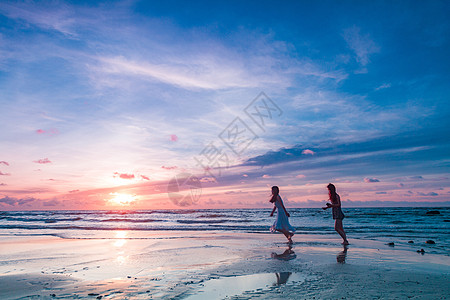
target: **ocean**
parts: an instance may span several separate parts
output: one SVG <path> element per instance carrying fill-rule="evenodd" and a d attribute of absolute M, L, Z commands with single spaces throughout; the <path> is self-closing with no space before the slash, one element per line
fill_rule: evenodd
<path fill-rule="evenodd" d="M 114 238 L 116 231 L 129 231 L 128 238 L 147 238 L 149 232 L 158 230 L 183 231 L 224 231 L 262 233 L 268 233 L 276 217 L 269 217 L 271 209 L 216 209 L 192 210 L 161 210 L 121 211 L 20 211 L 0 212 L 0 236 L 43 235 L 52 235 L 67 239 Z M 410 241 L 414 242 L 415 248 L 423 248 L 426 252 L 450 256 L 450 207 L 443 208 L 343 208 L 346 217 L 343 223 L 349 240 L 356 239 L 367 239 L 381 241 L 385 243 L 394 242 L 395 246 L 406 246 L 411 245 Z M 319 208 L 292 208 L 287 210 L 291 213 L 290 223 L 296 228 L 296 233 L 309 235 L 317 234 L 340 238 L 334 230 L 334 223 L 330 210 L 324 211 Z M 431 211 L 438 211 L 440 214 L 426 214 Z M 431 239 L 435 244 L 425 243 Z"/>

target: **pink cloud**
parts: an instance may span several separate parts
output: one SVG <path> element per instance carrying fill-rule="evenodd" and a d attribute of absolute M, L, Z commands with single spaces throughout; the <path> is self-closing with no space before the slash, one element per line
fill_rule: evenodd
<path fill-rule="evenodd" d="M 32 161 L 35 163 L 42 164 L 47 164 L 52 162 L 47 158 L 43 158 L 45 159 L 40 159 L 36 161 Z"/>
<path fill-rule="evenodd" d="M 0 171 L 0 176 L 9 176 L 12 174 L 8 173 L 4 173 Z"/>
<path fill-rule="evenodd" d="M 72 190 L 68 192 L 70 193 L 75 193 L 80 191 L 77 189 L 76 190 Z"/>
<path fill-rule="evenodd" d="M 302 151 L 302 154 L 307 155 L 313 155 L 316 153 L 314 151 L 307 149 L 306 149 Z"/>
<path fill-rule="evenodd" d="M 178 139 L 177 135 L 172 134 L 171 136 L 170 134 L 170 137 L 171 141 L 176 142 Z"/>
<path fill-rule="evenodd" d="M 213 177 L 202 177 L 199 181 L 203 183 L 206 183 L 211 182 L 215 183 L 218 181 Z"/>
<path fill-rule="evenodd" d="M 5 161 L 0 161 L 0 164 L 5 164 L 3 165 L 9 166 L 9 163 Z"/>
<path fill-rule="evenodd" d="M 4 183 L 0 183 L 0 186 L 6 186 L 8 185 Z"/>
<path fill-rule="evenodd" d="M 248 177 L 248 175 L 246 174 L 241 175 L 244 177 Z"/>
<path fill-rule="evenodd" d="M 404 184 L 402 183 L 398 183 L 398 187 L 404 187 Z"/>
<path fill-rule="evenodd" d="M 118 177 L 122 179 L 134 179 L 135 177 L 135 175 L 133 174 L 121 173 L 115 172 L 114 175 L 114 177 Z"/>
<path fill-rule="evenodd" d="M 39 129 L 35 131 L 36 133 L 40 135 L 43 134 L 54 135 L 59 133 L 60 132 L 56 129 L 52 129 L 48 130 Z"/>
<path fill-rule="evenodd" d="M 267 174 L 265 174 L 261 177 L 264 178 L 271 178 L 271 176 Z"/>
<path fill-rule="evenodd" d="M 368 177 L 364 178 L 364 182 L 368 183 L 372 183 L 379 182 L 381 181 L 375 178 L 366 178 Z"/>
<path fill-rule="evenodd" d="M 177 166 L 169 166 L 171 167 L 165 166 L 160 167 L 167 170 L 172 170 L 177 169 Z"/>
<path fill-rule="evenodd" d="M 299 179 L 304 178 L 306 177 L 306 176 L 302 174 L 300 174 L 295 177 L 297 178 L 301 178 Z"/>
<path fill-rule="evenodd" d="M 144 175 L 140 175 L 142 179 L 146 180 L 150 180 L 150 178 Z"/>

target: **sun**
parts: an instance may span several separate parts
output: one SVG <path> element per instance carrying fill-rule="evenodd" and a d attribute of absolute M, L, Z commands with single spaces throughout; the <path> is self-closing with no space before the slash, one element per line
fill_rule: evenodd
<path fill-rule="evenodd" d="M 124 205 L 129 205 L 136 201 L 135 195 L 126 194 L 114 193 L 110 193 L 113 197 L 108 201 L 112 203 L 112 204 L 126 206 Z"/>

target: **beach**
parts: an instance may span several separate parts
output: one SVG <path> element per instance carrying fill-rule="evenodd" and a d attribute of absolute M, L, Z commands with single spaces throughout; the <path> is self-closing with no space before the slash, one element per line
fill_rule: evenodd
<path fill-rule="evenodd" d="M 350 241 L 351 245 L 345 250 L 337 236 L 299 234 L 294 236 L 294 244 L 290 247 L 281 234 L 210 231 L 161 231 L 139 232 L 117 230 L 110 237 L 64 238 L 49 235 L 1 236 L 0 257 L 0 299 L 18 299 L 25 297 L 40 299 L 249 299 L 434 299 L 445 299 L 450 297 L 450 256 L 428 253 L 420 254 L 413 250 L 422 246 L 390 246 L 379 241 L 358 239 Z"/>

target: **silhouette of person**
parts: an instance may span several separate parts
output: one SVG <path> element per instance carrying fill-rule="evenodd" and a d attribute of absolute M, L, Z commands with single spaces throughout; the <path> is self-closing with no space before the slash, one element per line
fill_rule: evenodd
<path fill-rule="evenodd" d="M 295 229 L 290 224 L 288 219 L 290 215 L 287 211 L 279 194 L 279 188 L 276 186 L 272 186 L 272 196 L 270 202 L 274 204 L 274 207 L 270 215 L 272 217 L 276 209 L 277 211 L 277 218 L 272 227 L 271 228 L 271 232 L 279 231 L 283 233 L 287 238 L 289 243 L 293 243 L 292 238 L 294 234 Z"/>
<path fill-rule="evenodd" d="M 343 239 L 343 245 L 348 245 L 349 243 L 346 237 L 346 234 L 343 227 L 343 223 L 342 222 L 345 217 L 345 216 L 342 211 L 341 206 L 340 196 L 336 193 L 336 189 L 334 185 L 330 183 L 329 183 L 327 187 L 329 192 L 329 199 L 331 203 L 326 203 L 326 207 L 321 207 L 325 210 L 329 208 L 332 208 L 332 215 L 334 220 L 335 218 L 335 231 L 339 233 L 339 234 Z"/>

